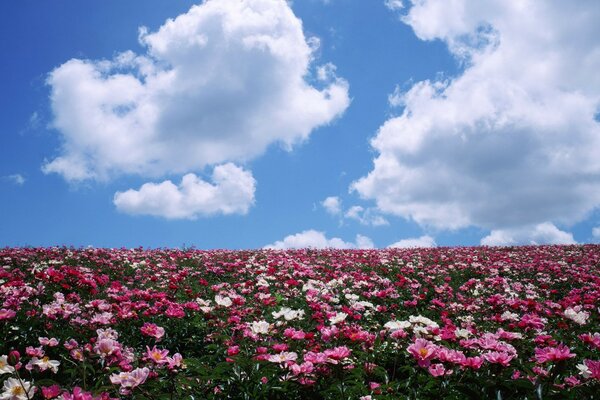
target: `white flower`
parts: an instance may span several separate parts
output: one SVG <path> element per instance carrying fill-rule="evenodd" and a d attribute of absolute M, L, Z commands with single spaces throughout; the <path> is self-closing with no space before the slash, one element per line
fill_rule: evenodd
<path fill-rule="evenodd" d="M 411 323 L 407 321 L 388 321 L 383 327 L 393 332 L 398 330 L 410 328 L 411 327 Z"/>
<path fill-rule="evenodd" d="M 259 286 L 265 287 L 269 287 L 271 285 L 263 278 L 259 278 L 257 281 L 256 285 Z"/>
<path fill-rule="evenodd" d="M 471 334 L 471 332 L 469 330 L 465 329 L 456 329 L 455 334 L 456 338 L 468 338 Z"/>
<path fill-rule="evenodd" d="M 11 373 L 15 371 L 13 367 L 8 364 L 7 355 L 4 355 L 0 357 L 0 375 L 8 373 Z"/>
<path fill-rule="evenodd" d="M 333 317 L 329 318 L 330 323 L 333 325 L 337 324 L 345 320 L 348 315 L 349 314 L 347 314 L 343 312 L 338 312 Z"/>
<path fill-rule="evenodd" d="M 519 320 L 519 316 L 518 314 L 507 311 L 506 311 L 501 315 L 501 319 L 504 321 L 509 320 L 517 321 Z"/>
<path fill-rule="evenodd" d="M 583 378 L 589 378 L 591 375 L 591 371 L 588 366 L 587 366 L 584 364 L 579 364 L 576 366 L 579 371 L 579 374 L 581 374 Z"/>
<path fill-rule="evenodd" d="M 269 357 L 268 361 L 276 363 L 284 363 L 288 361 L 295 361 L 298 357 L 297 353 L 293 352 L 282 352 L 277 354 L 276 354 Z"/>
<path fill-rule="evenodd" d="M 26 381 L 22 381 L 22 385 L 18 379 L 14 378 L 8 378 L 4 383 L 3 387 L 4 391 L 0 396 L 0 400 L 26 400 L 34 396 L 34 387 L 32 387 L 31 383 Z"/>
<path fill-rule="evenodd" d="M 304 310 L 294 310 L 290 308 L 286 307 L 283 307 L 280 311 L 276 312 L 272 312 L 273 318 L 278 319 L 283 316 L 286 321 L 289 321 L 295 319 L 302 319 L 304 316 Z"/>
<path fill-rule="evenodd" d="M 217 305 L 225 307 L 231 307 L 232 303 L 232 301 L 229 297 L 225 296 L 217 295 L 215 297 L 215 301 Z"/>
<path fill-rule="evenodd" d="M 439 328 L 439 325 L 435 322 L 428 318 L 421 316 L 410 316 L 409 318 L 409 322 L 413 324 L 418 324 L 433 328 Z"/>
<path fill-rule="evenodd" d="M 567 308 L 564 312 L 564 316 L 569 319 L 581 325 L 583 325 L 587 323 L 587 319 L 589 318 L 590 314 L 589 312 L 583 311 L 579 311 L 581 307 L 576 307 L 575 309 L 573 308 Z"/>
<path fill-rule="evenodd" d="M 60 362 L 55 360 L 50 360 L 49 357 L 44 357 L 41 359 L 36 358 L 38 357 L 34 357 L 31 361 L 32 365 L 38 366 L 37 367 L 41 370 L 39 371 L 44 371 L 48 369 L 50 369 L 52 372 L 57 373 Z"/>
<path fill-rule="evenodd" d="M 252 333 L 257 334 L 268 334 L 271 328 L 271 325 L 267 322 L 263 320 L 259 321 L 253 321 L 250 327 Z"/>

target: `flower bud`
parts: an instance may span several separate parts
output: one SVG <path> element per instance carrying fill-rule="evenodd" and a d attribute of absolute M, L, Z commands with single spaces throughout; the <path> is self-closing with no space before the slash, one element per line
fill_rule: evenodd
<path fill-rule="evenodd" d="M 7 361 L 9 365 L 14 367 L 15 366 L 19 363 L 20 359 L 20 354 L 17 350 L 13 350 L 11 351 L 10 351 L 7 357 Z"/>

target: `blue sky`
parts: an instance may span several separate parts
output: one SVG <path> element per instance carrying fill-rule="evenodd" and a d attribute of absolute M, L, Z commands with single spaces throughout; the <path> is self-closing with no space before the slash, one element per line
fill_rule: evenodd
<path fill-rule="evenodd" d="M 448 1 L 340 0 L 215 0 L 207 1 L 120 1 L 2 2 L 1 62 L 0 121 L 0 246 L 44 245 L 233 248 L 439 246 L 595 242 L 600 241 L 600 79 L 599 4 L 591 0 L 568 5 L 560 2 Z"/>

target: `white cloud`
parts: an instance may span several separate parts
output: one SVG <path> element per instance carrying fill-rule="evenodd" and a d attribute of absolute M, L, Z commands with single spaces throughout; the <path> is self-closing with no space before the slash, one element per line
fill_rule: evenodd
<path fill-rule="evenodd" d="M 384 5 L 389 9 L 393 11 L 399 10 L 404 8 L 404 6 L 402 0 L 384 0 Z"/>
<path fill-rule="evenodd" d="M 360 224 L 370 226 L 378 226 L 387 225 L 390 223 L 373 208 L 365 208 L 361 206 L 352 206 L 345 211 L 343 210 L 342 203 L 339 197 L 335 196 L 330 196 L 321 202 L 321 204 L 328 214 L 339 217 L 342 224 L 345 219 L 357 220 Z"/>
<path fill-rule="evenodd" d="M 388 225 L 389 223 L 386 219 L 377 213 L 377 211 L 372 208 L 365 208 L 361 206 L 352 206 L 344 213 L 344 217 L 348 219 L 352 219 L 357 221 L 363 225 L 379 226 Z"/>
<path fill-rule="evenodd" d="M 428 235 L 424 235 L 417 238 L 411 238 L 403 239 L 388 246 L 388 248 L 429 248 L 436 247 L 437 245 L 434 238 Z"/>
<path fill-rule="evenodd" d="M 349 106 L 348 83 L 336 76 L 333 64 L 323 67 L 318 74 L 312 69 L 316 40 L 304 36 L 301 23 L 284 0 L 208 0 L 173 19 L 167 20 L 155 33 L 141 27 L 139 39 L 147 53 L 138 55 L 130 51 L 119 54 L 112 60 L 90 60 L 72 59 L 52 71 L 47 81 L 51 89 L 51 105 L 54 116 L 53 125 L 60 133 L 63 143 L 60 154 L 43 165 L 43 172 L 60 174 L 67 180 L 97 179 L 106 180 L 121 174 L 137 174 L 156 177 L 170 173 L 182 173 L 229 161 L 243 161 L 261 155 L 271 143 L 282 143 L 287 149 L 307 139 L 315 128 L 330 123 Z M 313 86 L 304 78 L 315 77 Z"/>
<path fill-rule="evenodd" d="M 600 203 L 600 123 L 593 118 L 600 105 L 600 30 L 600 2 L 550 2 L 489 0 L 485 1 L 452 0 L 412 0 L 413 4 L 403 19 L 421 40 L 442 40 L 466 69 L 456 79 L 418 82 L 402 95 L 395 93 L 389 98 L 393 104 L 405 106 L 400 116 L 389 119 L 381 126 L 371 144 L 378 153 L 372 171 L 351 185 L 364 199 L 374 199 L 380 211 L 413 220 L 422 225 L 445 229 L 477 226 L 506 233 L 510 229 L 537 225 L 546 222 L 572 223 L 582 219 Z"/>
<path fill-rule="evenodd" d="M 531 245 L 552 244 L 573 244 L 577 243 L 574 239 L 572 234 L 564 231 L 559 230 L 556 226 L 551 223 L 546 222 L 533 226 L 508 229 L 504 229 L 492 230 L 490 234 L 481 240 L 482 245 L 494 246 L 523 245 L 527 244 Z"/>
<path fill-rule="evenodd" d="M 339 198 L 339 197 L 334 196 L 330 196 L 321 202 L 321 204 L 329 214 L 334 215 L 340 215 L 342 211 L 341 206 L 341 202 Z"/>
<path fill-rule="evenodd" d="M 371 239 L 362 235 L 357 235 L 354 243 L 350 242 L 346 242 L 339 238 L 335 237 L 330 239 L 326 237 L 323 232 L 310 229 L 296 234 L 286 236 L 283 240 L 264 246 L 268 249 L 286 249 L 309 248 L 323 249 L 325 248 L 348 249 L 356 248 L 369 249 L 375 247 Z"/>
<path fill-rule="evenodd" d="M 595 226 L 592 230 L 592 235 L 594 239 L 600 239 L 600 226 L 596 227 Z"/>
<path fill-rule="evenodd" d="M 199 216 L 219 214 L 246 214 L 254 202 L 255 181 L 251 173 L 230 163 L 215 167 L 212 176 L 212 184 L 203 180 L 192 173 L 185 175 L 179 185 L 175 185 L 169 180 L 158 183 L 146 183 L 138 190 L 131 189 L 124 192 L 117 192 L 114 197 L 114 203 L 118 210 L 128 214 L 150 215 L 173 219 L 194 219 Z"/>
<path fill-rule="evenodd" d="M 19 174 L 11 174 L 13 175 L 8 175 L 3 178 L 19 186 L 23 186 L 26 181 L 25 177 L 23 175 Z"/>

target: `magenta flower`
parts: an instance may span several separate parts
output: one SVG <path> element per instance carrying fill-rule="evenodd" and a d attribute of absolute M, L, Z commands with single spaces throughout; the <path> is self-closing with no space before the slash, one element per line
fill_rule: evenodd
<path fill-rule="evenodd" d="M 140 329 L 143 335 L 155 338 L 157 342 L 161 340 L 165 333 L 165 332 L 164 328 L 160 327 L 155 324 L 146 322 Z"/>
<path fill-rule="evenodd" d="M 537 363 L 556 362 L 569 359 L 575 357 L 575 354 L 570 352 L 569 348 L 563 344 L 561 344 L 556 347 L 536 348 L 534 358 Z"/>

